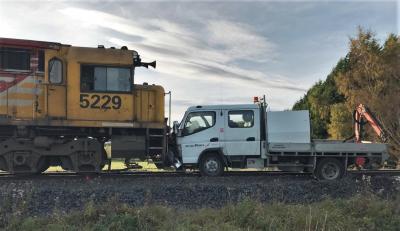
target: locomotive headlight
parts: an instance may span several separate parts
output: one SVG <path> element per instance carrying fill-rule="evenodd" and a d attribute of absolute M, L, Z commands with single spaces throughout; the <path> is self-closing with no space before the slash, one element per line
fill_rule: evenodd
<path fill-rule="evenodd" d="M 141 62 L 141 59 L 139 55 L 136 51 L 133 51 L 133 64 L 136 68 L 136 66 L 140 66 Z"/>

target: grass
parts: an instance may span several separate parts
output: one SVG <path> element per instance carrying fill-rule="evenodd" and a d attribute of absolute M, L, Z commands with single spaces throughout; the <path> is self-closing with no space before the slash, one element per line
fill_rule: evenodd
<path fill-rule="evenodd" d="M 6 230 L 108 230 L 241 230 L 371 230 L 399 230 L 400 224 L 400 201 L 390 201 L 371 196 L 360 195 L 349 199 L 328 200 L 312 204 L 287 204 L 277 203 L 263 204 L 256 201 L 247 200 L 218 209 L 180 210 L 162 206 L 147 206 L 138 208 L 130 207 L 112 200 L 102 205 L 97 205 L 88 202 L 85 209 L 67 214 L 56 213 L 49 217 L 29 217 L 25 218 L 15 217 L 10 219 L 8 224 L 2 228 Z"/>

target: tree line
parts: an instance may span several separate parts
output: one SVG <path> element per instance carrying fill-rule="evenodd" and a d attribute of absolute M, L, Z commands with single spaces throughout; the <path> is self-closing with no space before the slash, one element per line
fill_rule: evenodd
<path fill-rule="evenodd" d="M 357 35 L 349 40 L 349 52 L 342 58 L 341 58 L 328 76 L 325 81 L 319 81 L 312 86 L 303 97 L 294 104 L 293 110 L 302 110 L 306 109 L 310 111 L 311 122 L 312 126 L 312 137 L 315 139 L 345 139 L 354 135 L 353 126 L 353 112 L 357 105 L 361 103 L 367 106 L 374 114 L 381 124 L 387 136 L 391 154 L 399 159 L 400 155 L 400 37 L 395 34 L 390 34 L 382 44 L 377 40 L 376 36 L 373 32 L 364 30 L 359 28 Z M 363 132 L 364 140 L 379 141 L 379 137 L 374 133 L 370 126 L 365 125 Z"/>

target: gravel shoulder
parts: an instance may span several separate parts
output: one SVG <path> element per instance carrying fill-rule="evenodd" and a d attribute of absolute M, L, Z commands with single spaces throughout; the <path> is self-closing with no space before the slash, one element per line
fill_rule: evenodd
<path fill-rule="evenodd" d="M 102 177 L 86 178 L 82 177 L 59 179 L 52 178 L 14 179 L 0 180 L 0 210 L 2 214 L 11 214 L 26 213 L 32 216 L 38 216 L 50 214 L 54 212 L 65 212 L 82 209 L 89 202 L 97 204 L 113 201 L 132 206 L 159 205 L 170 206 L 179 209 L 194 209 L 208 207 L 215 208 L 246 199 L 253 199 L 265 203 L 271 202 L 294 203 L 308 203 L 317 202 L 329 198 L 348 198 L 360 194 L 373 194 L 385 199 L 395 198 L 399 194 L 400 188 L 400 181 L 398 177 L 386 176 L 349 176 L 341 180 L 332 182 L 325 182 L 317 181 L 308 176 L 264 176 L 231 176 L 210 178 L 202 177 L 160 177 L 156 176 L 146 177 Z"/>

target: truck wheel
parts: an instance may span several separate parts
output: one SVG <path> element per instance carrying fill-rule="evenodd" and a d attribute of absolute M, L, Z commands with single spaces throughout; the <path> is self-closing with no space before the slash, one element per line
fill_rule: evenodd
<path fill-rule="evenodd" d="M 343 176 L 344 172 L 344 164 L 339 161 L 338 159 L 332 158 L 328 158 L 321 160 L 317 165 L 317 166 L 315 174 L 318 179 L 323 180 L 335 180 L 339 179 Z"/>
<path fill-rule="evenodd" d="M 223 162 L 220 157 L 216 154 L 209 154 L 204 156 L 203 156 L 200 161 L 200 167 L 199 165 L 201 175 L 204 176 L 219 176 L 223 174 L 224 168 Z"/>

